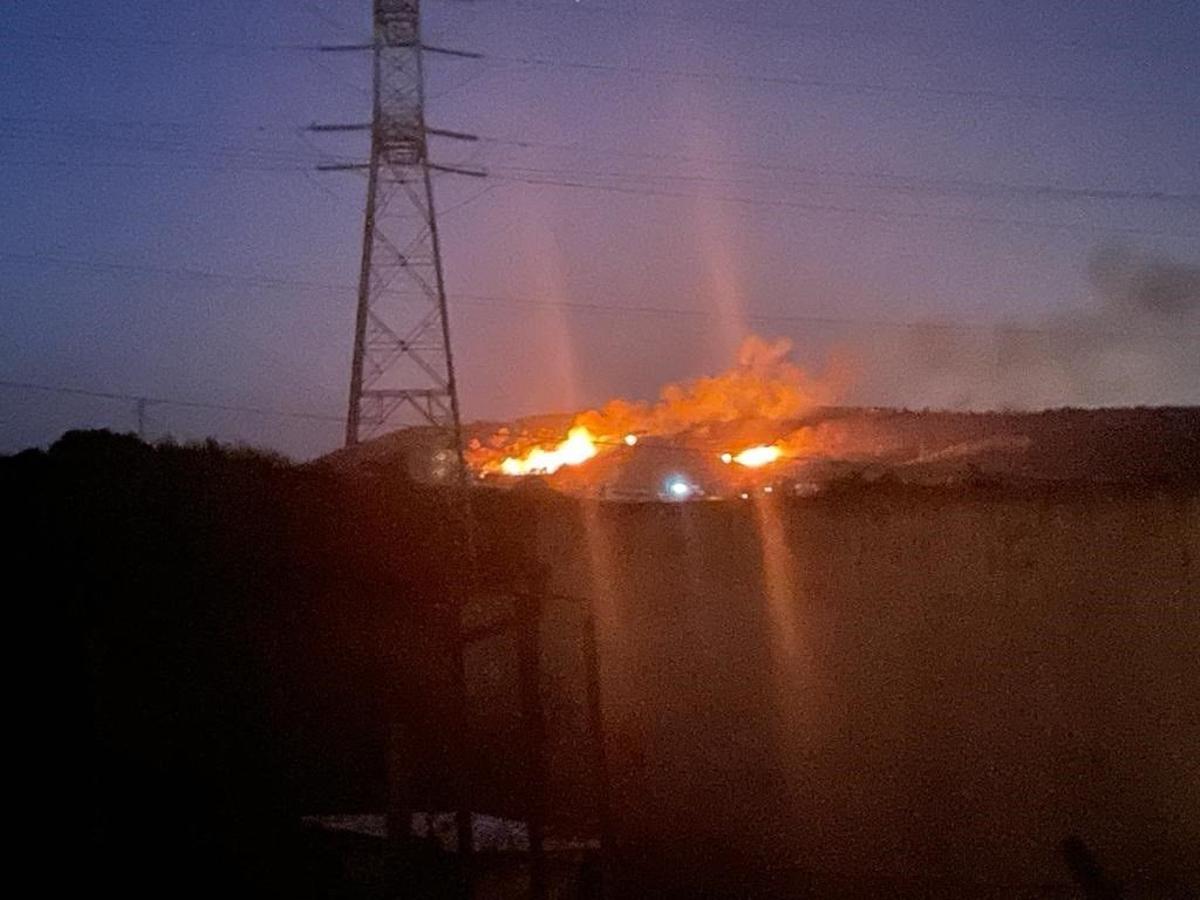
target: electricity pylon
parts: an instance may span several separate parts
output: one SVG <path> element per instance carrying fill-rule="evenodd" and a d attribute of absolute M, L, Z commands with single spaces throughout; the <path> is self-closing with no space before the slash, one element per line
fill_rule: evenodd
<path fill-rule="evenodd" d="M 430 52 L 472 58 L 478 55 L 425 46 L 421 39 L 419 0 L 374 0 L 373 37 L 371 44 L 325 47 L 330 51 L 359 50 L 371 52 L 373 112 L 370 124 L 312 126 L 315 131 L 370 130 L 371 146 L 369 163 L 319 166 L 324 170 L 366 170 L 367 192 L 345 442 L 348 447 L 384 431 L 412 425 L 432 426 L 445 431 L 445 447 L 456 452 L 462 467 L 461 424 L 443 270 L 433 192 L 433 173 L 449 173 L 480 177 L 486 173 L 431 163 L 427 139 L 432 135 L 461 140 L 475 140 L 474 136 L 426 127 L 423 55 Z"/>
<path fill-rule="evenodd" d="M 421 40 L 419 0 L 373 0 L 373 38 L 370 44 L 323 47 L 330 51 L 368 51 L 372 60 L 372 118 L 369 124 L 312 125 L 314 131 L 369 131 L 372 140 L 368 163 L 318 166 L 324 170 L 365 170 L 368 180 L 345 442 L 348 447 L 388 429 L 416 425 L 438 429 L 443 449 L 456 454 L 461 488 L 468 486 L 443 271 L 433 193 L 434 173 L 485 177 L 484 172 L 433 163 L 429 158 L 429 137 L 474 141 L 475 136 L 427 127 L 425 120 L 424 54 L 432 53 L 477 59 L 480 55 L 427 46 Z M 448 602 L 439 607 L 454 654 L 452 667 L 455 683 L 450 699 L 460 723 L 465 721 L 465 687 L 460 608 L 474 583 L 473 521 L 468 490 L 446 496 L 455 505 L 447 553 L 457 554 L 461 577 L 450 586 Z M 464 750 L 458 769 L 456 821 L 465 892 L 469 893 L 473 836 Z M 388 819 L 397 823 L 397 838 L 407 839 L 409 822 L 404 792 L 396 783 Z M 466 728 L 456 729 L 465 742 Z"/>

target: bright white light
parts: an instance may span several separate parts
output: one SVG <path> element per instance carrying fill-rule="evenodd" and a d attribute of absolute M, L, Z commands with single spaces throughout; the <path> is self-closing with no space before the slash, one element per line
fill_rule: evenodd
<path fill-rule="evenodd" d="M 634 434 L 627 434 L 624 438 L 624 443 L 629 446 L 635 446 L 638 442 L 638 437 Z"/>
<path fill-rule="evenodd" d="M 692 493 L 692 488 L 687 482 L 680 479 L 673 479 L 668 483 L 667 488 L 668 492 L 676 499 L 684 499 Z"/>
<path fill-rule="evenodd" d="M 733 459 L 733 455 L 729 451 L 721 454 L 720 458 L 723 463 L 728 464 L 732 463 Z"/>
<path fill-rule="evenodd" d="M 773 487 L 770 485 L 768 485 L 763 489 L 765 493 L 769 493 L 768 494 L 773 492 Z"/>
<path fill-rule="evenodd" d="M 760 445 L 744 450 L 732 457 L 732 460 L 743 466 L 750 468 L 758 468 L 778 460 L 782 455 L 781 449 L 775 445 Z"/>

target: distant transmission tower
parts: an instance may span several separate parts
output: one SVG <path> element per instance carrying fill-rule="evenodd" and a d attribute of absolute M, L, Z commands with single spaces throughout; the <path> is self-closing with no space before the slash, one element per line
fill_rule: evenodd
<path fill-rule="evenodd" d="M 370 50 L 373 62 L 373 112 L 371 124 L 312 126 L 315 131 L 370 130 L 371 148 L 369 163 L 319 166 L 324 170 L 367 170 L 367 188 L 363 242 L 345 440 L 347 447 L 388 430 L 416 424 L 444 429 L 447 447 L 462 455 L 461 423 L 431 173 L 440 172 L 482 177 L 484 172 L 433 164 L 429 159 L 428 139 L 431 135 L 471 141 L 475 136 L 431 128 L 425 124 L 423 56 L 429 52 L 475 59 L 479 55 L 425 46 L 421 39 L 419 0 L 374 0 L 374 34 L 371 44 L 324 47 L 327 51 Z"/>

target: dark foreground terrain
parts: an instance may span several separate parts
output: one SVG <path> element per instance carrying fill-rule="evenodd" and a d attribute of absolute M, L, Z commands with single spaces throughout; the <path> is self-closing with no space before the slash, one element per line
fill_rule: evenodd
<path fill-rule="evenodd" d="M 596 605 L 618 853 L 609 884 L 626 895 L 1084 896 L 1061 842 L 1078 833 L 1130 896 L 1188 896 L 1200 888 L 1195 849 L 1200 838 L 1200 678 L 1193 651 L 1200 639 L 1200 510 L 1195 472 L 1196 429 L 1175 429 L 1171 448 L 1115 423 L 1112 441 L 1135 448 L 1139 461 L 1121 461 L 1097 439 L 1082 442 L 1140 477 L 935 487 L 850 480 L 822 497 L 771 504 L 583 505 L 531 491 L 477 494 L 483 582 L 499 592 L 527 583 L 531 571 Z M 127 896 L 368 896 L 382 869 L 361 862 L 382 852 L 369 838 L 318 833 L 301 825 L 304 815 L 385 810 L 397 726 L 408 736 L 403 779 L 415 809 L 450 809 L 453 770 L 474 771 L 480 811 L 520 817 L 521 758 L 507 739 L 511 670 L 479 656 L 469 666 L 476 716 L 472 758 L 456 761 L 441 604 L 461 579 L 446 493 L 409 483 L 397 465 L 293 465 L 270 456 L 216 447 L 146 446 L 130 436 L 70 433 L 49 449 L 0 459 L 0 481 L 13 531 L 8 544 L 18 692 L 18 809 L 29 853 L 20 859 L 48 894 L 80 887 Z M 587 822 L 597 797 L 584 783 L 572 614 L 551 609 L 545 630 L 553 805 L 564 823 Z M 446 861 L 426 847 L 427 890 L 438 895 Z"/>

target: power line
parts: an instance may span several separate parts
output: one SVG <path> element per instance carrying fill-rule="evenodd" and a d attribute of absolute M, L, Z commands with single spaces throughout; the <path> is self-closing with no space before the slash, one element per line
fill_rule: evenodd
<path fill-rule="evenodd" d="M 339 159 L 335 155 L 304 152 L 273 146 L 268 147 L 249 144 L 223 143 L 204 145 L 189 142 L 186 134 L 154 134 L 150 136 L 130 132 L 128 126 L 119 133 L 107 133 L 94 127 L 82 132 L 70 126 L 78 123 L 4 123 L 0 120 L 0 139 L 36 143 L 56 143 L 60 151 L 73 151 L 93 153 L 96 145 L 105 145 L 140 155 L 193 156 L 208 160 L 310 166 L 319 161 Z"/>
<path fill-rule="evenodd" d="M 177 164 L 157 164 L 122 161 L 98 161 L 78 162 L 63 160 L 27 159 L 7 160 L 0 159 L 0 167 L 70 170 L 104 169 L 170 173 L 183 171 L 197 172 L 276 174 L 294 175 L 311 173 L 311 167 L 264 166 L 192 162 Z"/>
<path fill-rule="evenodd" d="M 1025 47 L 1035 44 L 1059 48 L 1100 50 L 1161 49 L 1172 44 L 1159 36 L 1151 43 L 1072 40 L 1046 40 L 1039 34 L 982 33 L 958 31 L 936 32 L 910 28 L 856 25 L 788 19 L 759 20 L 715 15 L 692 11 L 683 16 L 593 4 L 537 3 L 527 1 L 505 3 L 506 8 L 535 12 L 551 10 L 565 14 L 629 20 L 690 24 L 701 21 L 723 27 L 735 27 L 772 34 L 783 32 L 832 37 L 871 37 L 894 41 L 897 37 L 942 42 L 949 37 L 1018 44 Z M 143 37 L 116 37 L 100 35 L 77 35 L 60 32 L 33 32 L 8 29 L 0 33 L 0 42 L 94 44 L 133 49 L 153 47 L 261 53 L 318 51 L 319 45 L 311 43 L 183 40 Z M 303 10 L 341 33 L 352 34 L 358 31 L 308 5 Z M 1179 46 L 1188 46 L 1188 36 L 1177 34 Z M 443 4 L 443 8 L 453 8 L 458 4 Z"/>
<path fill-rule="evenodd" d="M 64 124 L 121 128 L 146 128 L 169 129 L 175 131 L 190 131 L 208 133 L 211 125 L 220 124 L 233 130 L 264 132 L 272 129 L 271 125 L 255 125 L 249 126 L 231 122 L 217 123 L 181 120 L 124 118 L 116 119 L 103 117 L 75 116 L 68 118 L 28 115 L 0 114 L 0 122 L 47 125 L 60 125 Z"/>
<path fill-rule="evenodd" d="M 1139 190 L 1099 186 L 1074 186 L 1051 183 L 1020 183 L 964 178 L 945 178 L 797 165 L 753 157 L 721 158 L 666 152 L 642 152 L 565 143 L 482 135 L 479 142 L 525 150 L 565 151 L 608 158 L 613 156 L 755 170 L 773 174 L 797 174 L 846 180 L 850 182 L 791 182 L 800 187 L 862 187 L 912 193 L 992 193 L 1033 200 L 1087 200 L 1153 202 L 1188 205 L 1200 205 L 1200 193 L 1165 189 Z M 204 161 L 204 167 L 219 171 L 294 172 L 321 164 L 335 164 L 348 161 L 350 157 L 328 154 L 305 142 L 306 153 L 242 144 L 224 144 L 210 148 L 186 143 L 177 135 L 147 139 L 128 134 L 85 134 L 62 127 L 80 123 L 32 117 L 0 116 L 0 136 L 25 140 L 65 138 L 107 143 L 130 148 L 144 154 L 193 155 Z M 676 171 L 647 172 L 595 171 L 500 164 L 492 168 L 520 175 L 710 183 L 759 184 L 755 177 L 740 178 L 694 174 Z M 49 160 L 43 159 L 0 160 L 3 165 L 61 168 L 81 167 L 150 168 L 140 161 Z M 187 127 L 176 123 L 95 120 L 95 124 L 127 130 L 137 128 L 178 130 Z"/>
<path fill-rule="evenodd" d="M 870 181 L 884 180 L 919 185 L 960 187 L 1022 192 L 1038 196 L 1075 197 L 1090 199 L 1126 199 L 1174 201 L 1189 203 L 1200 201 L 1200 193 L 1165 190 L 1143 191 L 1097 187 L 1076 187 L 1045 183 L 1019 184 L 978 179 L 936 178 L 891 173 L 804 166 L 752 157 L 711 157 L 659 151 L 637 151 L 620 148 L 598 147 L 592 144 L 555 142 L 526 138 L 515 139 L 480 134 L 480 142 L 523 149 L 562 151 L 605 158 L 620 157 L 658 161 L 669 161 L 775 172 L 862 179 Z"/>
<path fill-rule="evenodd" d="M 487 59 L 521 66 L 558 68 L 639 76 L 659 76 L 678 79 L 729 82 L 739 82 L 818 89 L 864 94 L 903 94 L 938 97 L 950 99 L 1086 105 L 1095 105 L 1099 103 L 1095 98 L 1022 92 L 1008 92 L 982 89 L 950 88 L 892 85 L 884 83 L 837 81 L 827 79 L 780 76 L 733 72 L 688 70 L 524 56 L 508 56 L 488 54 Z"/>
<path fill-rule="evenodd" d="M 144 50 L 150 48 L 208 50 L 255 53 L 265 53 L 293 51 L 314 51 L 319 49 L 317 45 L 296 43 L 258 43 L 244 42 L 188 41 L 154 38 L 122 38 L 99 35 L 72 35 L 55 32 L 25 32 L 8 30 L 0 33 L 0 43 L 36 43 L 96 45 L 128 49 Z"/>
<path fill-rule="evenodd" d="M 967 214 L 909 212 L 804 201 L 792 199 L 700 194 L 610 183 L 614 180 L 637 181 L 756 185 L 754 178 L 727 178 L 672 172 L 637 173 L 502 165 L 493 167 L 496 178 L 512 182 L 657 197 L 711 199 L 734 204 L 876 218 L 975 223 L 1056 230 L 1095 231 L 1160 236 L 1175 234 L 1171 230 L 1039 221 Z M 1026 200 L 1082 200 L 1154 202 L 1192 206 L 1200 205 L 1200 194 L 1162 191 L 1134 191 L 1089 187 L 1078 188 L 1047 184 L 1024 185 L 963 179 L 935 179 L 779 165 L 752 161 L 710 160 L 713 164 L 746 166 L 773 172 L 819 173 L 838 178 L 859 179 L 855 184 L 792 183 L 792 186 L 885 190 L 909 194 L 998 194 Z M 160 166 L 137 160 L 0 159 L 0 166 L 61 169 L 82 168 L 107 168 L 140 171 L 175 171 L 181 168 L 226 172 L 299 173 L 316 164 L 338 165 L 346 158 L 303 156 L 251 147 L 226 146 L 207 151 L 168 141 L 136 146 L 139 152 L 175 155 L 199 154 L 200 159 Z M 566 149 L 573 146 L 487 137 L 482 140 L 501 145 Z M 641 157 L 705 162 L 703 158 L 669 154 L 633 154 Z M 585 179 L 605 179 L 599 184 Z"/>
<path fill-rule="evenodd" d="M 999 42 L 1015 44 L 1026 47 L 1032 44 L 1076 50 L 1101 50 L 1160 49 L 1171 44 L 1159 37 L 1152 43 L 1139 44 L 1109 40 L 1089 41 L 1082 39 L 1046 39 L 1044 34 L 1009 34 L 992 32 L 984 33 L 956 30 L 937 32 L 911 28 L 857 25 L 778 18 L 767 21 L 761 19 L 723 16 L 691 10 L 684 15 L 674 15 L 648 11 L 645 7 L 619 7 L 594 4 L 536 2 L 532 0 L 508 0 L 503 5 L 506 10 L 514 9 L 532 13 L 551 11 L 562 13 L 565 18 L 575 14 L 632 21 L 655 21 L 690 25 L 698 21 L 710 22 L 722 28 L 732 27 L 768 34 L 778 34 L 782 31 L 801 36 L 819 35 L 825 37 L 872 37 L 894 42 L 899 37 L 943 43 L 947 38 L 962 38 L 985 41 L 990 45 Z M 1180 47 L 1190 46 L 1188 36 L 1175 34 Z M 443 4 L 449 9 L 459 4 Z"/>
<path fill-rule="evenodd" d="M 510 146 L 522 149 L 588 150 L 597 155 L 621 155 L 648 159 L 669 160 L 751 168 L 774 173 L 784 172 L 900 183 L 907 188 L 935 188 L 961 190 L 989 190 L 1060 199 L 1126 199 L 1200 203 L 1200 193 L 1175 193 L 1168 191 L 1133 191 L 1090 187 L 1076 188 L 1050 184 L 1021 184 L 954 178 L 945 179 L 801 166 L 750 159 L 725 159 L 668 153 L 645 153 L 587 148 L 580 145 L 482 136 L 481 141 L 499 146 Z M 174 137 L 145 139 L 129 135 L 86 134 L 54 127 L 57 123 L 46 120 L 27 120 L 36 126 L 0 126 L 0 137 L 30 140 L 41 138 L 84 139 L 134 148 L 140 152 L 194 154 L 220 159 L 247 160 L 310 166 L 316 163 L 340 160 L 307 144 L 310 153 L 300 154 L 272 147 L 230 144 L 208 148 L 184 143 Z M 673 173 L 585 172 L 557 170 L 531 169 L 534 174 L 701 181 L 745 181 L 749 179 L 729 179 Z M 112 124 L 118 127 L 139 127 L 130 121 Z M 0 116 L 0 122 L 13 118 Z M 149 123 L 145 127 L 159 127 Z"/>
<path fill-rule="evenodd" d="M 1023 325 L 1010 323 L 978 323 L 930 319 L 923 321 L 809 314 L 791 314 L 746 312 L 740 317 L 748 323 L 787 325 L 820 325 L 846 327 L 862 327 L 879 330 L 890 330 L 998 335 L 1076 336 L 1187 339 L 1200 337 L 1200 331 L 1177 330 L 1153 332 L 1111 328 L 1053 327 Z M 534 299 L 467 294 L 454 296 L 455 302 L 509 305 L 568 310 L 613 315 L 647 315 L 653 317 L 708 319 L 720 318 L 720 314 L 710 310 L 628 304 L 605 304 L 577 301 L 547 301 Z"/>
<path fill-rule="evenodd" d="M 357 29 L 345 23 L 324 11 L 314 2 L 308 2 L 303 3 L 302 10 L 320 22 L 331 27 L 336 31 L 342 34 L 349 35 L 357 33 Z"/>
<path fill-rule="evenodd" d="M 229 281 L 257 286 L 289 288 L 300 287 L 339 291 L 354 289 L 350 286 L 281 277 L 237 274 L 196 267 L 163 266 L 77 259 L 39 253 L 16 253 L 0 251 L 0 258 L 31 262 L 47 262 L 62 266 L 105 271 L 132 272 L 193 278 Z"/>
<path fill-rule="evenodd" d="M 980 323 L 939 320 L 921 321 L 809 314 L 749 313 L 744 314 L 745 321 L 772 324 L 822 325 L 963 333 L 1054 335 L 1087 335 L 1113 337 L 1200 338 L 1200 332 L 1173 329 L 1169 332 L 1144 332 L 1095 328 L 1034 326 L 1000 323 Z M 154 274 L 209 280 L 220 280 L 278 289 L 304 289 L 350 293 L 355 290 L 354 285 L 255 275 L 247 275 L 187 267 L 154 266 L 75 259 L 43 254 L 23 254 L 0 252 L 0 258 L 51 263 L 57 265 L 97 270 Z M 452 303 L 459 304 L 557 309 L 617 316 L 640 315 L 671 318 L 710 319 L 720 318 L 716 311 L 640 304 L 606 304 L 583 301 L 567 301 L 462 292 L 452 292 Z"/>
<path fill-rule="evenodd" d="M 969 88 L 947 88 L 867 82 L 840 81 L 818 78 L 806 78 L 725 71 L 704 71 L 515 55 L 483 54 L 482 59 L 513 65 L 557 68 L 631 75 L 639 77 L 656 76 L 675 79 L 749 83 L 826 90 L 858 94 L 902 94 L 976 101 L 1097 105 L 1102 101 L 1091 97 Z M 11 33 L 0 35 L 0 42 L 18 40 L 97 44 L 134 49 L 152 47 L 206 49 L 243 52 L 318 51 L 321 46 L 306 44 L 266 44 L 207 42 L 188 42 L 154 39 L 123 40 L 98 36 L 72 36 L 57 34 L 27 34 Z"/>
<path fill-rule="evenodd" d="M 277 409 L 268 407 L 206 402 L 162 396 L 104 391 L 74 387 L 13 380 L 0 380 L 0 387 L 8 389 L 77 396 L 152 405 L 251 414 L 262 416 L 328 422 L 344 425 L 344 417 L 319 413 Z"/>
<path fill-rule="evenodd" d="M 847 179 L 851 182 L 791 181 L 792 186 L 865 188 L 910 193 L 988 193 L 1034 200 L 1120 200 L 1191 205 L 1200 205 L 1200 193 L 1163 191 L 1133 191 L 1104 187 L 1074 187 L 1050 184 L 1029 184 L 971 179 L 941 178 L 802 166 L 744 158 L 720 158 L 622 150 L 602 151 L 575 145 L 484 136 L 480 142 L 523 149 L 586 150 L 596 155 L 613 155 L 755 169 L 762 173 L 815 175 L 819 178 Z M 0 138 L 35 140 L 39 138 L 60 139 L 67 148 L 76 149 L 80 139 L 122 146 L 144 155 L 195 156 L 185 164 L 188 168 L 229 172 L 296 173 L 314 166 L 347 162 L 350 157 L 327 154 L 307 144 L 308 154 L 251 145 L 225 144 L 212 148 L 184 143 L 174 137 L 147 139 L 130 136 L 60 131 L 0 126 Z M 535 176 L 693 182 L 697 184 L 760 184 L 762 179 L 676 173 L 589 172 L 585 170 L 513 166 L 492 167 L 499 172 Z M 150 170 L 174 170 L 180 163 L 157 166 L 144 161 L 94 161 L 90 157 L 85 160 L 49 160 L 45 158 L 0 160 L 2 166 L 45 168 L 118 168 Z"/>
<path fill-rule="evenodd" d="M 792 186 L 813 187 L 863 188 L 913 193 L 1005 195 L 1021 199 L 1068 200 L 1111 200 L 1161 202 L 1200 206 L 1200 193 L 1174 193 L 1162 191 L 1135 191 L 1094 188 L 1076 188 L 1047 184 L 1020 184 L 948 178 L 938 179 L 828 170 L 795 166 L 774 166 L 775 171 L 831 175 L 838 178 L 856 179 L 844 182 L 800 181 L 783 182 Z M 584 178 L 679 182 L 706 184 L 727 184 L 778 187 L 778 180 L 764 181 L 761 177 L 735 178 L 665 171 L 657 172 L 594 171 L 574 169 L 551 169 L 491 164 L 488 172 L 545 177 L 563 176 Z"/>
<path fill-rule="evenodd" d="M 908 212 L 780 199 L 754 198 L 732 195 L 701 194 L 613 184 L 600 184 L 566 179 L 505 176 L 496 174 L 498 180 L 537 186 L 546 186 L 613 193 L 633 196 L 715 201 L 750 207 L 789 209 L 871 218 L 995 225 L 1010 227 L 1176 237 L 1197 237 L 1190 233 L 1181 233 L 1163 229 L 1146 229 L 1121 226 L 1093 226 L 964 214 Z"/>

